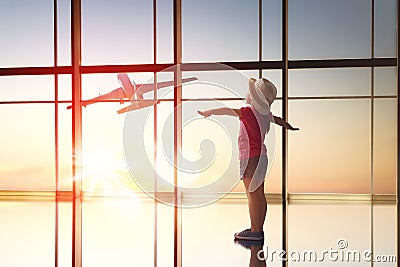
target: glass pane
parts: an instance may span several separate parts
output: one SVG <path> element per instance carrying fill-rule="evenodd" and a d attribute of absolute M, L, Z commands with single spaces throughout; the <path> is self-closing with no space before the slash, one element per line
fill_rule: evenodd
<path fill-rule="evenodd" d="M 0 5 L 0 32 L 2 36 L 7 37 L 0 44 L 0 49 L 1 67 L 32 66 L 50 66 L 54 64 L 53 53 L 53 0 L 32 1 L 28 0 L 3 0 Z"/>
<path fill-rule="evenodd" d="M 379 68 L 375 68 L 374 73 L 374 95 L 379 96 L 383 96 L 381 95 L 388 96 L 396 96 L 397 94 L 397 69 L 394 67 L 383 67 Z"/>
<path fill-rule="evenodd" d="M 58 60 L 57 64 L 60 66 L 67 65 L 71 65 L 71 0 L 61 0 L 63 1 L 58 0 L 57 4 L 58 6 L 58 23 L 57 27 L 58 41 L 57 39 L 58 45 Z"/>
<path fill-rule="evenodd" d="M 396 266 L 396 262 L 393 257 L 396 255 L 396 244 L 398 236 L 396 229 L 396 205 L 374 205 L 373 210 L 373 242 L 374 240 L 373 247 L 374 249 L 373 254 L 376 258 L 376 261 L 374 262 L 374 266 L 381 267 L 392 267 Z M 392 256 L 391 261 L 385 256 Z"/>
<path fill-rule="evenodd" d="M 154 258 L 154 202 L 146 202 L 146 199 L 133 195 L 128 198 L 112 198 L 90 199 L 83 203 L 83 215 L 82 224 L 83 238 L 82 242 L 83 260 L 82 266 L 97 266 L 101 267 L 116 266 L 153 266 Z"/>
<path fill-rule="evenodd" d="M 117 74 L 113 73 L 108 73 L 106 74 L 92 74 L 84 75 L 82 81 L 82 99 L 87 100 L 110 92 L 116 89 L 122 87 L 118 79 Z M 128 77 L 131 82 L 136 84 L 136 87 L 143 83 L 152 83 L 153 73 L 127 73 Z M 116 111 L 124 106 L 119 103 L 113 103 Z M 145 94 L 144 93 L 144 98 L 151 98 L 147 95 L 152 95 L 151 91 Z M 116 98 L 109 97 L 101 100 L 108 101 Z M 88 105 L 87 109 L 89 108 L 96 105 Z"/>
<path fill-rule="evenodd" d="M 265 190 L 266 193 L 281 193 L 282 189 L 282 184 L 281 186 L 282 180 L 282 128 L 274 123 L 273 129 L 271 127 L 271 131 L 276 131 L 273 133 L 275 141 L 275 146 L 273 150 L 275 152 L 271 155 L 269 155 L 269 162 L 270 168 L 269 172 L 266 177 Z M 276 116 L 282 117 L 282 100 L 276 100 L 271 107 L 272 113 Z"/>
<path fill-rule="evenodd" d="M 72 260 L 72 211 L 73 213 L 72 206 L 72 202 L 58 202 L 59 219 L 58 224 L 58 266 L 63 267 L 70 267 Z"/>
<path fill-rule="evenodd" d="M 203 1 L 182 1 L 182 54 L 183 62 L 205 62 L 203 61 L 215 62 L 247 60 L 258 60 L 258 0 L 242 1 L 220 0 L 221 1 L 205 0 Z"/>
<path fill-rule="evenodd" d="M 397 41 L 397 9 L 398 11 L 396 0 L 375 0 L 375 46 L 374 57 L 396 57 L 397 53 L 396 51 Z"/>
<path fill-rule="evenodd" d="M 64 75 L 58 75 L 58 100 L 64 100 L 71 101 L 72 99 L 72 75 L 68 74 Z"/>
<path fill-rule="evenodd" d="M 346 0 L 305 0 L 301 1 L 295 0 L 289 0 L 289 59 L 325 59 L 348 58 L 366 58 L 371 56 L 371 1 L 359 0 L 350 1 Z"/>
<path fill-rule="evenodd" d="M 152 1 L 143 0 L 129 1 L 120 0 L 112 1 L 94 1 L 82 0 L 82 61 L 83 65 L 108 64 L 153 63 L 153 22 Z"/>
<path fill-rule="evenodd" d="M 159 204 L 157 206 L 157 238 L 156 236 L 157 244 L 157 258 L 158 266 L 169 267 L 174 266 L 174 207 L 169 205 Z"/>
<path fill-rule="evenodd" d="M 161 202 L 171 203 L 173 199 L 169 193 L 173 192 L 174 174 L 174 162 L 173 149 L 174 145 L 173 138 L 173 101 L 167 101 L 159 103 L 156 108 L 157 116 L 156 127 L 157 140 L 157 149 L 155 152 L 154 131 L 155 124 L 154 117 L 154 111 L 153 107 L 149 107 L 133 111 L 126 113 L 124 125 L 124 146 L 125 158 L 130 174 L 131 180 L 135 182 L 135 188 L 154 196 L 155 190 L 162 193 L 158 197 Z M 154 159 L 156 156 L 156 163 Z M 156 174 L 158 175 L 156 180 Z"/>
<path fill-rule="evenodd" d="M 369 68 L 342 68 L 340 69 L 313 69 L 291 70 L 289 72 L 289 96 L 291 97 L 338 96 L 365 96 L 371 94 L 370 83 L 370 78 L 371 76 Z"/>
<path fill-rule="evenodd" d="M 396 99 L 374 99 L 374 156 L 373 160 L 374 164 L 374 175 L 373 179 L 374 183 L 374 194 L 396 194 L 396 187 L 397 149 L 397 125 L 398 121 L 396 117 Z"/>
<path fill-rule="evenodd" d="M 369 266 L 372 264 L 363 260 L 363 252 L 366 250 L 371 250 L 371 207 L 367 205 L 345 203 L 347 204 L 295 204 L 289 205 L 288 228 L 289 235 L 288 246 L 289 251 L 295 251 L 291 255 L 287 255 L 290 266 Z M 340 223 L 337 221 L 340 217 Z"/>
<path fill-rule="evenodd" d="M 239 181 L 238 165 L 239 167 L 237 143 L 239 128 L 239 121 L 237 117 L 229 116 L 213 116 L 206 119 L 199 115 L 197 111 L 220 107 L 238 108 L 239 101 L 187 101 L 183 103 L 182 130 L 182 157 L 181 164 L 182 186 L 187 190 L 182 193 L 195 193 L 214 194 L 221 193 L 217 198 L 230 191 Z"/>
<path fill-rule="evenodd" d="M 158 177 L 163 179 L 158 181 L 158 185 L 157 190 L 160 192 L 173 192 L 174 188 L 173 186 L 174 180 L 174 161 L 172 152 L 174 148 L 174 125 L 173 116 L 174 108 L 174 104 L 171 100 L 167 102 L 162 102 L 157 105 L 157 130 L 157 151 L 156 168 Z M 151 114 L 148 118 L 149 132 L 146 136 L 149 143 L 153 140 L 154 134 L 154 113 L 149 113 Z M 153 175 L 150 179 L 154 178 L 154 174 L 147 171 L 148 175 Z M 169 199 L 164 201 L 170 203 L 174 200 Z"/>
<path fill-rule="evenodd" d="M 129 189 L 138 190 L 141 185 L 136 185 L 132 178 L 132 169 L 128 168 L 126 163 L 130 163 L 140 167 L 140 175 L 136 173 L 140 177 L 133 177 L 136 179 L 142 178 L 153 183 L 154 173 L 145 169 L 145 165 L 142 164 L 148 159 L 147 163 L 153 163 L 153 148 L 154 144 L 153 131 L 153 123 L 151 114 L 153 106 L 124 113 L 118 115 L 118 111 L 130 105 L 129 103 L 108 103 L 103 102 L 90 105 L 83 109 L 83 160 L 84 158 L 83 169 L 84 173 L 87 177 L 83 187 L 91 191 L 107 191 L 111 192 L 116 190 L 120 193 Z M 97 74 L 95 75 L 84 75 L 82 80 L 83 88 L 83 99 L 87 100 L 109 92 L 120 87 L 116 74 Z M 132 81 L 137 82 L 136 85 L 140 84 L 144 81 L 148 81 L 153 73 L 132 73 L 127 77 Z M 116 97 L 109 97 L 101 99 L 101 101 L 111 100 Z M 137 146 L 141 144 L 144 150 L 140 152 Z M 107 170 L 97 167 L 99 166 L 107 168 Z M 109 162 L 106 164 L 100 164 L 100 162 Z M 147 99 L 147 93 L 143 96 Z"/>
<path fill-rule="evenodd" d="M 370 100 L 358 99 L 360 100 L 313 100 L 309 101 L 297 100 L 289 101 L 289 121 L 300 128 L 300 131 L 289 132 L 288 141 L 288 193 L 337 193 L 370 194 L 370 146 L 370 116 Z"/>
<path fill-rule="evenodd" d="M 0 153 L 0 188 L 11 190 L 54 190 L 55 186 L 55 165 L 54 132 L 54 105 L 26 104 L 12 105 L 0 105 L 0 114 L 8 114 L 0 117 L 0 125 L 8 125 L 2 129 L 2 137 L 0 143 L 2 153 Z"/>
<path fill-rule="evenodd" d="M 262 45 L 263 49 L 262 51 L 262 55 L 263 60 L 282 60 L 282 1 L 278 0 L 262 0 L 262 7 L 263 11 L 262 16 L 262 25 L 263 29 L 262 38 Z"/>
<path fill-rule="evenodd" d="M 123 136 L 124 116 L 116 113 L 119 108 L 119 103 L 95 103 L 84 108 L 83 107 L 82 120 L 83 133 L 82 138 L 82 153 L 83 189 L 93 194 L 100 192 L 103 194 L 109 194 L 116 190 L 122 190 L 121 184 L 123 177 L 129 181 L 123 158 Z M 105 74 L 103 75 L 85 75 L 82 79 L 82 98 L 86 100 L 111 91 L 120 86 L 116 77 L 112 74 Z M 122 176 L 119 172 L 123 172 Z M 95 93 L 97 89 L 98 93 Z"/>
<path fill-rule="evenodd" d="M 247 201 L 229 202 L 233 200 L 224 199 L 215 204 L 210 205 L 199 208 L 187 209 L 182 209 L 182 220 L 184 224 L 182 228 L 182 256 L 183 266 L 208 266 L 212 267 L 221 266 L 249 266 L 250 259 L 251 255 L 250 250 L 245 249 L 240 245 L 233 243 L 233 234 L 249 227 L 250 222 L 248 212 Z M 281 205 L 269 204 L 268 209 L 267 219 L 264 226 L 265 234 L 268 238 L 265 245 L 270 249 L 280 250 L 282 246 L 281 229 L 281 223 L 282 209 Z M 268 263 L 268 266 L 282 266 L 281 262 Z M 198 255 L 199 250 L 205 255 L 199 263 Z M 213 237 L 213 244 L 211 247 L 209 235 Z"/>
<path fill-rule="evenodd" d="M 171 63 L 174 61 L 173 56 L 173 50 L 174 52 L 173 43 L 173 0 L 157 0 L 157 59 L 157 63 Z"/>
<path fill-rule="evenodd" d="M 182 92 L 182 97 L 186 99 L 207 98 L 211 99 L 216 98 L 242 98 L 244 99 L 248 91 L 248 82 L 250 77 L 258 78 L 258 71 L 254 70 L 244 71 L 239 71 L 231 69 L 233 70 L 209 71 L 192 71 L 183 73 L 183 78 L 196 77 L 198 80 L 183 85 Z"/>
<path fill-rule="evenodd" d="M 211 190 L 216 193 L 227 193 L 231 187 L 232 183 L 238 182 L 231 191 L 235 192 L 244 192 L 244 188 L 242 184 L 239 180 L 239 168 L 237 141 L 239 129 L 239 122 L 237 118 L 228 116 L 214 116 L 209 119 L 204 119 L 197 114 L 197 110 L 203 110 L 220 107 L 240 108 L 244 105 L 243 101 L 194 101 L 183 102 L 183 151 L 185 159 L 190 162 L 200 168 L 205 161 L 210 160 L 210 165 L 196 176 L 188 187 L 199 189 L 203 187 L 212 186 L 206 190 Z M 281 191 L 281 135 L 281 129 L 272 123 L 271 129 L 266 138 L 265 143 L 267 147 L 269 162 L 269 171 L 267 175 L 266 191 L 270 193 L 276 193 Z M 272 106 L 272 113 L 278 116 L 281 116 L 281 100 L 276 100 Z M 189 181 L 191 177 L 185 177 L 185 181 Z M 217 182 L 222 184 L 217 185 L 210 185 Z M 208 153 L 215 153 L 214 157 Z M 205 132 L 200 129 L 209 129 Z"/>
<path fill-rule="evenodd" d="M 71 110 L 66 108 L 70 104 L 59 104 L 58 117 L 58 135 L 59 141 L 58 145 L 59 167 L 59 190 L 72 190 L 72 157 L 73 159 L 72 150 L 72 117 Z"/>
<path fill-rule="evenodd" d="M 136 188 L 125 163 L 123 138 L 125 114 L 117 114 L 115 107 L 115 103 L 99 103 L 89 106 L 83 110 L 83 119 L 82 154 L 83 190 L 91 194 L 103 194 L 126 193 L 132 188 Z"/>
<path fill-rule="evenodd" d="M 7 216 L 2 216 L 0 232 L 1 239 L 0 246 L 1 255 L 0 262 L 1 266 L 39 266 L 50 267 L 54 266 L 54 234 L 55 224 L 54 203 L 42 201 L 29 202 L 13 201 L 0 201 L 0 213 Z"/>
<path fill-rule="evenodd" d="M 34 101 L 36 100 L 41 101 L 45 100 L 50 101 L 54 100 L 54 75 L 41 75 L 39 76 L 4 76 L 0 77 L 0 97 L 1 101 Z"/>
<path fill-rule="evenodd" d="M 282 71 L 280 70 L 263 70 L 262 72 L 262 76 L 267 79 L 274 83 L 277 89 L 277 98 L 282 97 Z"/>

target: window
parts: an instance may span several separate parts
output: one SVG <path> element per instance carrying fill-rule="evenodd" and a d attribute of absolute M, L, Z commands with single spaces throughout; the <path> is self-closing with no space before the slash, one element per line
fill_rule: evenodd
<path fill-rule="evenodd" d="M 325 0 L 305 0 L 301 1 L 293 0 L 289 0 L 289 59 L 327 59 L 350 58 L 368 58 L 371 54 L 371 6 L 370 1 L 358 0 L 339 0 L 335 1 Z"/>
<path fill-rule="evenodd" d="M 44 0 L 36 1 L 34 5 L 28 0 L 20 0 L 16 1 L 10 0 L 6 0 L 1 2 L 0 17 L 0 32 L 3 37 L 0 48 L 1 67 L 41 66 L 49 66 L 53 65 L 53 1 L 49 0 Z"/>
<path fill-rule="evenodd" d="M 203 1 L 184 1 L 182 3 L 182 46 L 183 62 L 218 62 L 252 60 L 257 60 L 258 42 L 257 36 L 258 32 L 258 3 L 254 0 L 244 2 L 227 0 L 219 1 L 213 1 L 209 0 Z"/>

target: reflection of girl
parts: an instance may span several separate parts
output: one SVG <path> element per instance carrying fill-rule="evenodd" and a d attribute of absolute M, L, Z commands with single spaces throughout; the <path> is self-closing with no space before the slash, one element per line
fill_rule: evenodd
<path fill-rule="evenodd" d="M 267 204 L 264 192 L 264 180 L 268 164 L 268 161 L 264 139 L 270 128 L 270 122 L 274 122 L 283 127 L 290 130 L 298 130 L 298 128 L 294 128 L 280 117 L 273 116 L 270 110 L 270 106 L 276 98 L 277 91 L 273 83 L 264 78 L 257 80 L 253 78 L 249 80 L 249 90 L 246 96 L 246 103 L 250 105 L 238 109 L 224 108 L 211 109 L 197 112 L 206 118 L 212 115 L 229 115 L 239 117 L 240 123 L 240 130 L 238 139 L 240 167 L 240 176 L 243 181 L 248 199 L 249 213 L 252 227 L 235 234 L 235 239 L 246 240 L 264 240 L 263 226 L 265 219 L 267 208 Z"/>

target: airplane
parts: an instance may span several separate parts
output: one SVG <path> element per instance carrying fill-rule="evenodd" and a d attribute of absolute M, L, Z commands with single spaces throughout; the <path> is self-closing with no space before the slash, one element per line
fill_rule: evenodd
<path fill-rule="evenodd" d="M 130 105 L 119 110 L 116 112 L 119 114 L 127 112 L 134 110 L 141 109 L 156 104 L 157 100 L 151 99 L 144 99 L 142 94 L 149 92 L 154 91 L 154 83 L 144 84 L 135 84 L 132 80 L 132 83 L 126 73 L 119 73 L 117 77 L 121 86 L 118 88 L 108 93 L 103 94 L 91 99 L 84 101 L 83 102 L 82 106 L 85 107 L 88 105 L 100 102 L 107 100 L 119 100 L 121 104 L 128 100 L 132 103 Z M 164 82 L 157 82 L 157 89 L 174 86 L 174 81 L 166 81 Z M 182 84 L 184 83 L 193 81 L 198 79 L 195 77 L 188 78 L 182 79 Z M 67 109 L 71 109 L 73 107 L 68 105 Z"/>

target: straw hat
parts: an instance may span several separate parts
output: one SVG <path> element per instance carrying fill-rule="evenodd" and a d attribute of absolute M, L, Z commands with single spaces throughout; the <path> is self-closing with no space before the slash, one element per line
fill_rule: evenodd
<path fill-rule="evenodd" d="M 270 81 L 264 78 L 261 78 L 257 80 L 253 78 L 249 78 L 249 93 L 251 101 L 251 104 L 260 114 L 267 115 L 270 113 L 270 106 L 276 98 L 277 90 L 274 84 Z"/>

